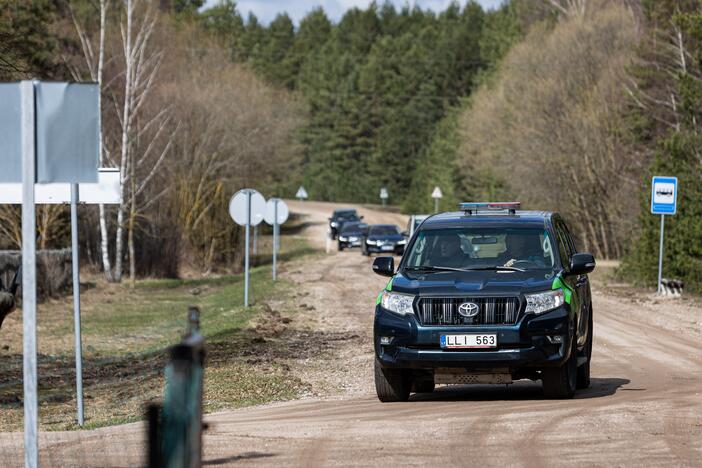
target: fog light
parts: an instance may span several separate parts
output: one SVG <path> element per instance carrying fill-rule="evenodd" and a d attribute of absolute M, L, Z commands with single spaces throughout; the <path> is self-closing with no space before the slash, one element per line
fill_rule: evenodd
<path fill-rule="evenodd" d="M 559 344 L 563 343 L 563 335 L 548 335 L 547 338 L 551 344 Z"/>
<path fill-rule="evenodd" d="M 389 336 L 382 336 L 380 339 L 380 344 L 383 345 L 388 345 L 392 343 L 393 337 Z"/>

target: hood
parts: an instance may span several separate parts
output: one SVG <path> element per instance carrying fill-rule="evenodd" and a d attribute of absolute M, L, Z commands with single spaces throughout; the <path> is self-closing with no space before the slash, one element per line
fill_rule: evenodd
<path fill-rule="evenodd" d="M 445 294 L 449 295 L 472 294 L 488 295 L 493 294 L 501 295 L 510 294 L 518 295 L 524 293 L 550 290 L 557 273 L 556 271 L 543 270 L 533 270 L 522 272 L 473 271 L 469 272 L 429 272 L 425 273 L 407 272 L 395 275 L 392 284 L 392 290 L 417 295 L 438 295 Z"/>

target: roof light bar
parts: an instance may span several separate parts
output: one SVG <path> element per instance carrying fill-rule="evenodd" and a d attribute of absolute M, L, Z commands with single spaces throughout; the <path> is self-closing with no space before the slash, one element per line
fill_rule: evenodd
<path fill-rule="evenodd" d="M 468 213 L 466 214 L 476 213 L 480 210 L 492 211 L 503 210 L 508 210 L 510 214 L 515 214 L 516 210 L 520 208 L 520 202 L 467 202 L 459 204 L 459 210 Z"/>

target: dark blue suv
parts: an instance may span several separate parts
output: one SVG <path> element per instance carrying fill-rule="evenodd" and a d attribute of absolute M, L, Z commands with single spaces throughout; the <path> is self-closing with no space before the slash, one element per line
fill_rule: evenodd
<path fill-rule="evenodd" d="M 376 300 L 374 331 L 376 392 L 381 401 L 406 401 L 411 392 L 430 393 L 437 384 L 499 383 L 506 384 L 519 379 L 542 380 L 545 396 L 553 398 L 571 398 L 577 389 L 589 387 L 593 329 L 590 284 L 587 276 L 595 267 L 594 257 L 588 253 L 578 253 L 567 225 L 557 213 L 518 211 L 519 203 L 463 203 L 459 212 L 437 214 L 426 219 L 415 232 L 396 272 L 393 257 L 378 257 L 373 264 L 373 271 L 392 278 Z"/>

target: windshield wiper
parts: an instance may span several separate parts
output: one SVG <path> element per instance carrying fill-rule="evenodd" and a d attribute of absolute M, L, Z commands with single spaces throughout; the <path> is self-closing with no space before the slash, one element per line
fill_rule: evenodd
<path fill-rule="evenodd" d="M 419 266 L 405 267 L 405 270 L 412 271 L 462 271 L 460 272 L 467 271 L 464 269 L 450 267 L 436 266 L 432 266 L 426 265 L 428 266 Z"/>
<path fill-rule="evenodd" d="M 405 267 L 405 270 L 412 271 L 457 271 L 461 272 L 478 271 L 487 271 L 491 270 L 498 271 L 513 271 L 524 272 L 527 270 L 519 268 L 508 266 L 488 266 L 478 267 L 458 268 L 439 266 L 432 266 L 426 265 L 428 266 Z"/>
<path fill-rule="evenodd" d="M 508 266 L 485 266 L 483 267 L 470 267 L 461 271 L 484 271 L 488 270 L 503 271 L 513 271 L 524 272 L 527 270 L 520 268 Z"/>

